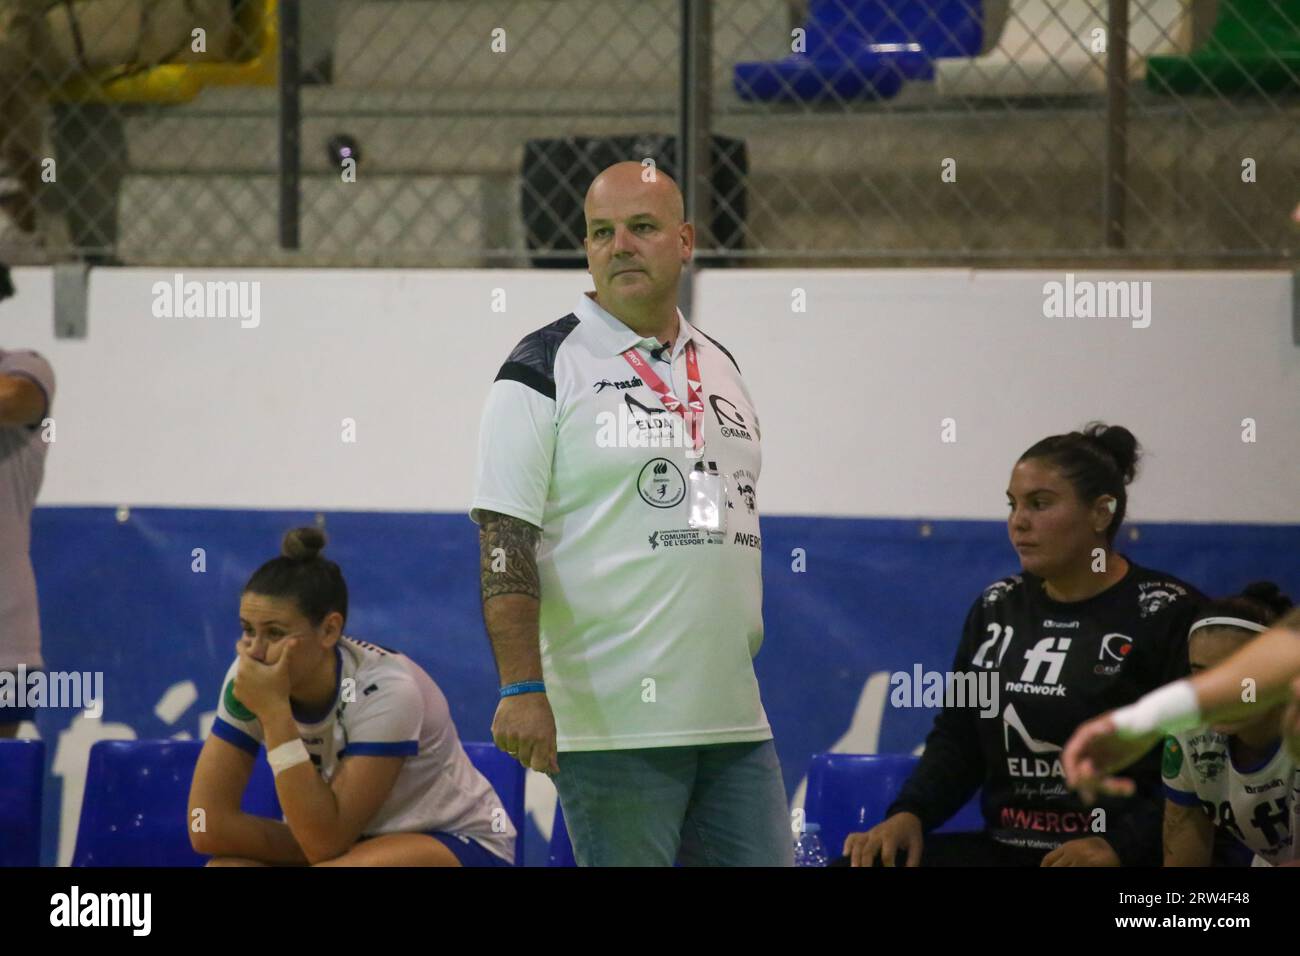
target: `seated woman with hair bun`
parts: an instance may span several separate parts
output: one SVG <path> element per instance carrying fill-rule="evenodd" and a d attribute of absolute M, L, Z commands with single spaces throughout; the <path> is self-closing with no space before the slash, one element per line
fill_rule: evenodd
<path fill-rule="evenodd" d="M 498 795 L 470 762 L 460 742 L 443 693 L 425 671 L 402 653 L 343 635 L 349 596 L 339 565 L 320 555 L 326 536 L 316 528 L 295 528 L 285 535 L 281 556 L 264 563 L 249 579 L 240 600 L 241 638 L 223 684 L 216 720 L 201 753 L 190 790 L 191 819 L 202 808 L 205 828 L 190 835 L 195 851 L 214 857 L 207 865 L 501 866 L 513 863 L 515 831 Z M 284 818 L 283 822 L 246 814 L 239 808 L 259 747 L 266 745 Z"/>
<path fill-rule="evenodd" d="M 1128 509 L 1127 485 L 1135 477 L 1139 451 L 1135 436 L 1123 427 L 1092 423 L 1080 431 L 1046 437 L 1026 450 L 1013 466 L 1008 487 L 1008 537 L 1019 559 L 1021 572 L 992 583 L 973 601 L 951 669 L 956 676 L 985 674 L 993 689 L 996 712 L 985 715 L 981 701 L 948 702 L 936 718 L 920 762 L 879 825 L 847 837 L 839 865 L 928 866 L 1127 866 L 1159 864 L 1162 803 L 1158 762 L 1154 755 L 1135 769 L 1136 797 L 1092 807 L 1068 789 L 1061 759 L 1063 745 L 1077 725 L 1186 673 L 1186 633 L 1201 595 L 1194 587 L 1160 570 L 1141 567 L 1115 549 L 1116 535 Z M 981 788 L 984 828 L 976 833 L 933 833 L 968 801 Z"/>

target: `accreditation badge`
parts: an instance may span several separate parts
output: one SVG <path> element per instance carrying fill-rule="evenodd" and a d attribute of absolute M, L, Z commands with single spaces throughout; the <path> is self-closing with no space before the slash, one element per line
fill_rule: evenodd
<path fill-rule="evenodd" d="M 707 468 L 701 460 L 688 475 L 687 499 L 689 512 L 688 524 L 692 528 L 707 531 L 712 535 L 725 536 L 727 503 L 726 476 L 719 474 L 715 462 L 709 462 Z"/>

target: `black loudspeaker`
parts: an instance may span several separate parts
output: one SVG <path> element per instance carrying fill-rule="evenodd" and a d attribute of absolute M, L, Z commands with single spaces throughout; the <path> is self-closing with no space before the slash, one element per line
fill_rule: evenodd
<path fill-rule="evenodd" d="M 525 144 L 520 201 L 529 250 L 582 252 L 585 227 L 583 204 L 587 190 L 598 173 L 614 163 L 630 160 L 640 162 L 652 157 L 657 167 L 680 183 L 677 161 L 677 137 L 658 134 L 610 137 L 573 137 L 531 140 Z M 744 229 L 747 212 L 746 182 L 748 169 L 745 141 L 714 135 L 711 144 L 711 229 L 716 247 L 732 250 L 744 249 Z M 585 259 L 580 256 L 576 259 L 532 257 L 532 265 L 541 268 L 585 268 Z M 727 265 L 730 259 L 708 259 L 709 265 Z"/>

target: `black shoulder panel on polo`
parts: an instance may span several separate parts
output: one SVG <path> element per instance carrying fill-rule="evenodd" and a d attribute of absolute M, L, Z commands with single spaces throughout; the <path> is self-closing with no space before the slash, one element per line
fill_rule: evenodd
<path fill-rule="evenodd" d="M 738 364 L 730 352 L 716 340 L 702 331 L 697 326 L 696 331 L 698 331 L 724 354 L 732 363 L 739 374 L 740 371 Z"/>
<path fill-rule="evenodd" d="M 552 399 L 556 396 L 554 371 L 556 354 L 560 345 L 581 320 L 571 313 L 530 334 L 519 342 L 499 371 L 495 380 L 513 380 L 525 385 Z"/>

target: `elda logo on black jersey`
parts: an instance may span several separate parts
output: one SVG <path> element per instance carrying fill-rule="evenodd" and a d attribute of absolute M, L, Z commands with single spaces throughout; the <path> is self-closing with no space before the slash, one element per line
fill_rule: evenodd
<path fill-rule="evenodd" d="M 731 401 L 717 394 L 712 394 L 709 399 L 711 407 L 714 411 L 723 436 L 740 438 L 753 442 L 753 437 L 748 430 L 750 426 L 746 422 L 743 415 Z"/>

